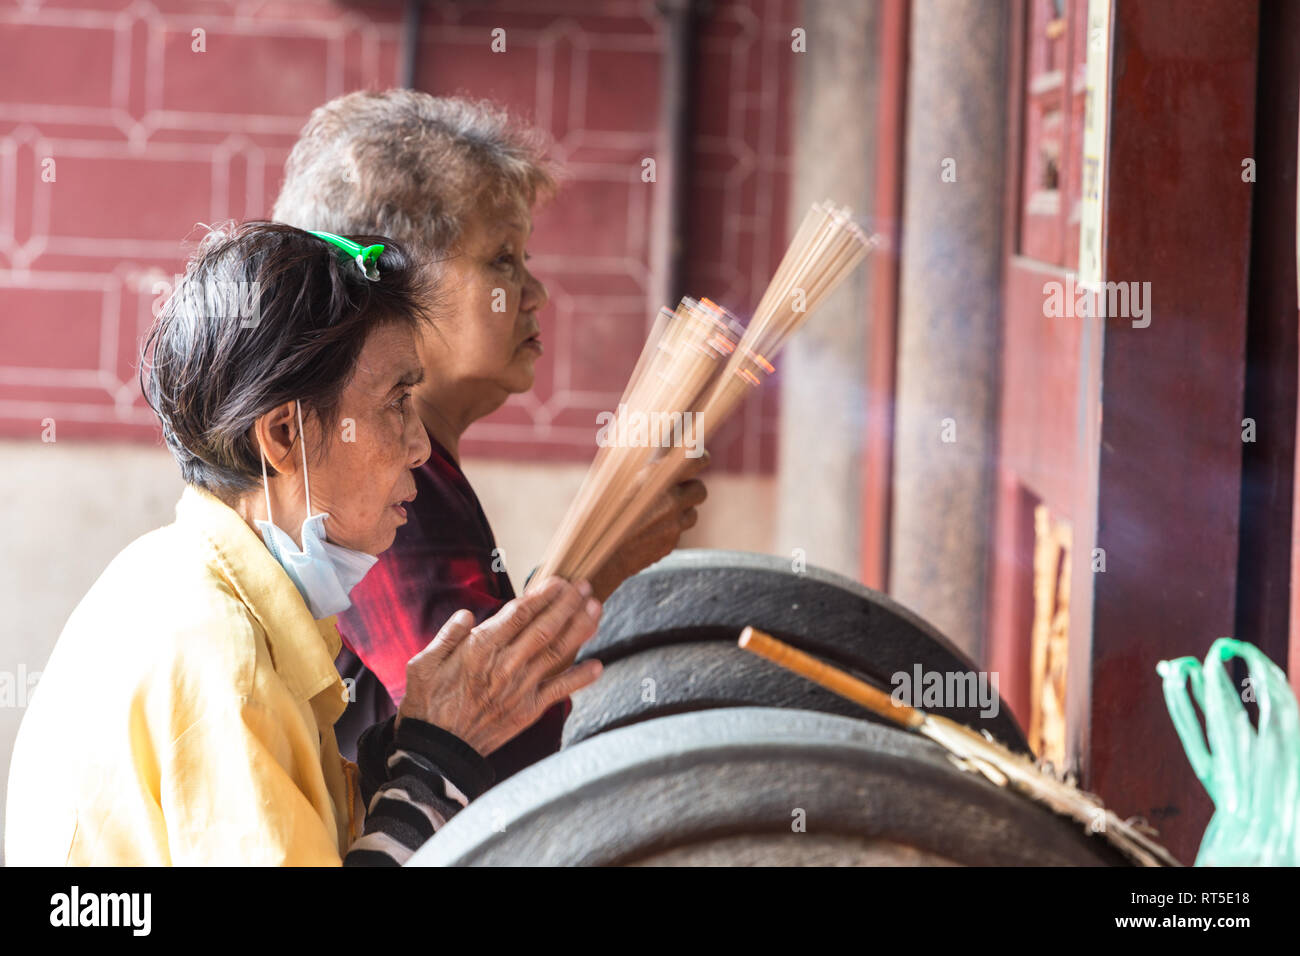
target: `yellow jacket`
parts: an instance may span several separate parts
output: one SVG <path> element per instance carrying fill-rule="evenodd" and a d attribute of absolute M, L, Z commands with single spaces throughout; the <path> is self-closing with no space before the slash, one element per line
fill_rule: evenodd
<path fill-rule="evenodd" d="M 6 862 L 11 865 L 136 865 L 197 864 L 336 865 L 359 832 L 363 813 L 355 794 L 356 767 L 340 756 L 332 727 L 346 705 L 346 690 L 333 663 L 341 643 L 333 618 L 315 622 L 297 590 L 257 535 L 234 510 L 206 492 L 187 486 L 176 508 L 177 522 L 139 538 L 118 555 L 75 609 L 57 643 L 20 727 L 10 772 L 5 829 Z"/>

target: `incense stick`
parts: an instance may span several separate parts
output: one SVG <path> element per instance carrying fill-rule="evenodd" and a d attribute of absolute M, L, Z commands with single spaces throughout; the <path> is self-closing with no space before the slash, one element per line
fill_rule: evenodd
<path fill-rule="evenodd" d="M 961 769 L 980 773 L 997 786 L 1008 786 L 1103 835 L 1132 860 L 1144 866 L 1180 866 L 1179 862 L 1160 844 L 1104 806 L 1101 799 L 1055 777 L 1029 759 L 955 721 L 896 702 L 892 696 L 753 627 L 746 627 L 739 636 L 739 646 L 826 688 L 893 723 L 926 736 L 952 754 Z"/>
<path fill-rule="evenodd" d="M 877 241 L 853 224 L 850 212 L 828 202 L 814 204 L 797 229 L 747 328 L 743 329 L 731 314 L 709 300 L 683 299 L 676 310 L 661 309 L 613 416 L 613 434 L 626 435 L 630 423 L 639 420 L 663 421 L 681 415 L 681 440 L 667 447 L 603 444 L 598 450 L 580 488 L 551 541 L 534 581 L 556 574 L 571 580 L 592 577 L 648 516 L 658 500 L 691 466 L 685 447 L 698 448 L 774 370 L 772 362 L 788 340 L 857 265 Z"/>

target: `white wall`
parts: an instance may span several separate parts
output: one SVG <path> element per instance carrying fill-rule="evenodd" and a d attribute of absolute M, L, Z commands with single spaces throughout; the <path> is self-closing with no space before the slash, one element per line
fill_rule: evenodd
<path fill-rule="evenodd" d="M 132 539 L 172 520 L 182 484 L 171 456 L 159 448 L 118 445 L 0 441 L 0 605 L 4 610 L 3 637 L 0 641 L 0 680 L 12 681 L 41 670 L 67 617 L 112 558 Z M 5 784 L 0 795 L 0 820 L 3 816 L 12 746 L 24 711 L 21 687 L 15 701 L 0 700 L 0 778 Z"/>

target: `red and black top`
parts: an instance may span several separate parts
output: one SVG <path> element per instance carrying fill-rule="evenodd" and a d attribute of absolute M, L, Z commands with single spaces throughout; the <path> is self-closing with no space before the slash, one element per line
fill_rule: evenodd
<path fill-rule="evenodd" d="M 458 609 L 469 609 L 479 623 L 490 617 L 515 596 L 492 531 L 477 496 L 454 458 L 430 435 L 432 452 L 426 463 L 414 472 L 418 495 L 406 506 L 408 522 L 397 529 L 395 541 L 351 593 L 352 607 L 337 617 L 343 644 L 336 666 L 356 694 L 335 726 L 341 753 L 354 760 L 357 741 L 368 725 L 388 719 L 405 692 L 406 663 L 435 637 L 440 628 Z M 552 706 L 535 724 L 488 757 L 498 781 L 558 750 L 569 701 Z"/>

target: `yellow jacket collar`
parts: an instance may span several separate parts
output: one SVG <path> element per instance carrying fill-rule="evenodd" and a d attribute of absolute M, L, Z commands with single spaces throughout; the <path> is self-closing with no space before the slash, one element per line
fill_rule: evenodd
<path fill-rule="evenodd" d="M 305 702 L 341 681 L 334 663 L 342 644 L 333 616 L 316 622 L 299 591 L 256 533 L 236 511 L 205 490 L 187 484 L 176 507 L 177 525 L 195 533 L 209 545 L 209 563 L 227 581 L 265 630 L 274 667 L 291 691 Z"/>

